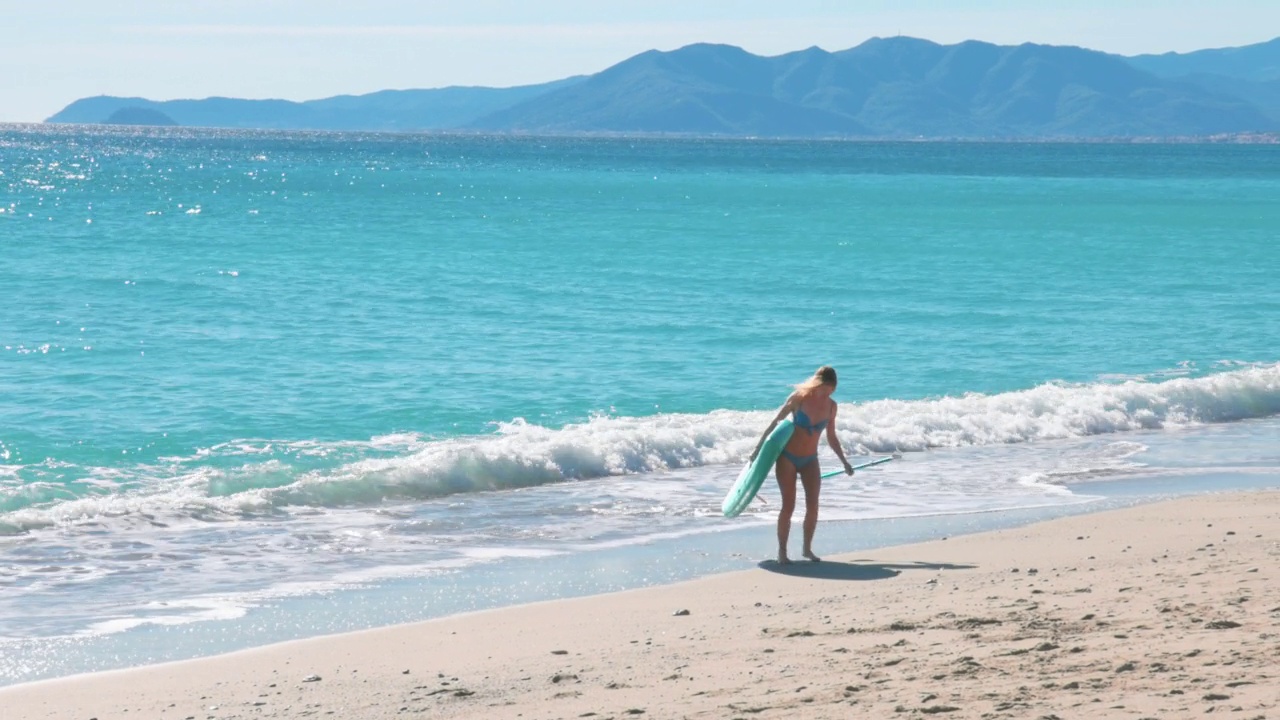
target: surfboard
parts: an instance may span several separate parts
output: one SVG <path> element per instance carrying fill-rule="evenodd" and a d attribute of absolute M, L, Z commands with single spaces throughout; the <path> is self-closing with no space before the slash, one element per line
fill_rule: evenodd
<path fill-rule="evenodd" d="M 725 517 L 734 517 L 742 513 L 755 497 L 794 431 L 794 425 L 789 417 L 779 423 L 766 439 L 754 461 L 747 464 L 741 472 L 722 503 L 722 511 Z"/>

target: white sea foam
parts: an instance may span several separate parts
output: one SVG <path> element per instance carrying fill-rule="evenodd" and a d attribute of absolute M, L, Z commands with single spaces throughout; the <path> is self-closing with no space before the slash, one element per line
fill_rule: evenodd
<path fill-rule="evenodd" d="M 1131 381 L 1082 385 L 1052 383 L 1021 391 L 992 395 L 973 394 L 926 401 L 882 401 L 859 405 L 841 413 L 842 438 L 873 450 L 916 450 L 1079 437 L 1136 430 L 1150 430 L 1264 417 L 1280 414 L 1280 364 L 1245 369 L 1196 378 L 1178 378 L 1159 382 Z"/>
<path fill-rule="evenodd" d="M 271 503 L 321 505 L 365 502 L 386 497 L 430 497 L 454 493 L 521 488 L 564 480 L 654 472 L 743 461 L 770 417 L 768 412 L 718 411 L 703 415 L 668 414 L 641 418 L 604 416 L 554 429 L 518 420 L 500 425 L 496 434 L 411 444 L 420 448 L 394 457 L 360 460 L 330 471 L 317 471 L 301 476 L 297 483 L 271 490 Z M 914 401 L 886 400 L 841 406 L 837 432 L 846 448 L 859 453 L 904 452 L 1065 439 L 1140 430 L 1156 430 L 1280 415 L 1280 368 L 1279 364 L 1236 370 L 1198 378 L 1179 377 L 1161 382 L 1136 381 L 1074 385 L 1054 382 L 1026 390 L 992 395 L 975 394 Z M 1115 452 L 1133 454 L 1135 446 L 1118 446 Z"/>
<path fill-rule="evenodd" d="M 372 461 L 344 462 L 282 487 L 260 487 L 211 496 L 207 487 L 232 475 L 251 481 L 257 466 L 281 473 L 280 450 L 289 444 L 251 440 L 179 460 L 177 466 L 199 466 L 164 485 L 28 510 L 58 514 L 59 525 L 32 536 L 2 539 L 26 550 L 0 572 L 0 581 L 18 614 L 16 637 L 34 637 L 51 627 L 81 635 L 111 635 L 143 626 L 171 626 L 234 618 L 287 597 L 311 596 L 407 578 L 462 572 L 477 565 L 541 559 L 760 526 L 758 552 L 768 552 L 778 494 L 772 482 L 743 517 L 727 521 L 718 512 L 720 500 L 736 472 L 737 463 L 610 476 L 576 482 L 550 483 L 516 492 L 464 492 L 445 498 L 361 505 L 339 495 L 351 486 L 374 487 L 383 480 L 359 480 L 357 471 Z M 1092 501 L 1089 481 L 1141 476 L 1150 457 L 1199 463 L 1190 473 L 1206 471 L 1201 444 L 1240 449 L 1239 459 L 1265 463 L 1260 475 L 1274 477 L 1280 458 L 1266 439 L 1275 436 L 1276 420 L 1260 422 L 1071 437 L 1058 440 L 971 445 L 912 454 L 849 478 L 837 477 L 823 485 L 823 521 L 946 516 L 1022 508 L 1058 507 Z M 397 454 L 380 462 L 408 473 L 442 443 L 411 434 L 347 444 L 333 454 L 345 458 L 377 443 Z M 287 504 L 306 485 L 319 485 L 350 472 L 352 480 L 334 479 L 325 500 L 350 508 Z M 488 439 L 497 444 L 535 431 L 557 438 L 563 431 L 518 424 Z M 723 412 L 698 417 L 732 424 L 734 416 L 753 429 L 766 414 Z M 579 425 L 578 433 L 602 426 L 632 426 L 638 419 L 597 418 Z M 78 598 L 70 620 L 61 598 Z M 684 547 L 694 553 L 706 543 L 692 539 Z M 458 448 L 484 440 L 456 438 Z M 264 451 L 278 454 L 270 460 L 253 459 Z M 230 469 L 216 465 L 228 459 L 237 461 Z M 1241 471 L 1238 464 L 1223 466 L 1224 471 Z M 1170 475 L 1168 464 L 1155 474 Z"/>
<path fill-rule="evenodd" d="M 210 598 L 195 598 L 183 600 L 159 603 L 150 603 L 135 614 L 120 616 L 92 623 L 76 634 L 83 636 L 103 635 L 122 632 L 147 625 L 165 626 L 182 625 L 203 621 L 232 620 L 244 617 L 250 606 L 246 603 Z"/>
<path fill-rule="evenodd" d="M 168 465 L 139 467 L 132 483 L 105 468 L 87 474 L 96 487 L 94 496 L 40 501 L 0 516 L 10 531 L 107 516 L 162 514 L 204 518 L 259 513 L 287 507 L 349 507 L 466 493 L 520 489 L 565 481 L 741 463 L 769 420 L 769 412 L 721 411 L 704 414 L 665 414 L 646 417 L 601 416 L 555 429 L 519 420 L 498 424 L 494 434 L 436 439 L 407 432 L 348 442 L 237 440 L 200 451 L 190 457 L 164 458 Z M 1152 431 L 1280 415 L 1280 364 L 1247 367 L 1200 377 L 1079 384 L 1049 383 L 1021 391 L 912 400 L 887 400 L 841 405 L 838 426 L 839 438 L 850 453 L 914 452 L 934 449 L 1017 444 L 1134 431 Z M 1061 468 L 1027 482 L 1059 484 L 1115 470 L 1110 467 Z M 1117 460 L 1140 450 L 1141 444 L 1114 443 L 1108 447 Z M 313 458 L 311 470 L 297 467 L 290 459 Z M 123 492 L 105 492 L 104 482 L 130 488 Z"/>

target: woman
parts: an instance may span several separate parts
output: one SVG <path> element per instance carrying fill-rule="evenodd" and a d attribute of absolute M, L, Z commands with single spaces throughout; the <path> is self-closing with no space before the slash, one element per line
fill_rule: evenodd
<path fill-rule="evenodd" d="M 787 545 L 796 498 L 796 479 L 798 474 L 805 492 L 806 510 L 803 525 L 803 556 L 816 563 L 821 559 L 812 552 L 812 541 L 817 523 L 821 474 L 817 451 L 820 436 L 825 428 L 828 443 L 843 464 L 846 474 L 852 475 L 855 471 L 845 457 L 835 430 L 837 403 L 830 398 L 837 385 L 836 371 L 830 365 L 819 368 L 810 379 L 797 385 L 762 436 L 751 456 L 753 462 L 762 445 L 780 421 L 792 413 L 795 430 L 776 463 L 775 472 L 782 496 L 782 504 L 777 521 L 778 563 L 788 565 Z"/>

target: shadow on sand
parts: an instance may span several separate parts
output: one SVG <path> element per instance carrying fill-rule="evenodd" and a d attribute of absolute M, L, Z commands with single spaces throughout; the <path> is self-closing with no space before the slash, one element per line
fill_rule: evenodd
<path fill-rule="evenodd" d="M 908 563 L 845 562 L 826 560 L 819 562 L 812 562 L 805 560 L 796 560 L 786 565 L 781 565 L 775 560 L 770 559 L 758 563 L 758 567 L 776 573 L 790 576 L 831 580 L 853 580 L 857 581 L 880 580 L 895 577 L 907 570 L 953 570 L 974 569 L 976 565 L 920 562 Z"/>

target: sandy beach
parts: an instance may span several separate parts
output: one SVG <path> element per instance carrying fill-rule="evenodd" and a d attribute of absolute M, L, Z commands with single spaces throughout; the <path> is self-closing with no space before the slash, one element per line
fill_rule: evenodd
<path fill-rule="evenodd" d="M 1214 713 L 1250 720 L 1280 716 L 1280 491 L 1200 496 L 1038 523 L 1032 526 L 801 563 L 785 568 L 763 562 L 760 568 L 661 587 L 502 609 L 408 625 L 288 643 L 210 658 L 0 688 L 3 720 L 139 718 L 218 719 L 247 718 L 824 718 L 932 716 L 954 718 L 1182 718 Z M 767 555 L 770 532 L 762 529 L 756 554 Z"/>

